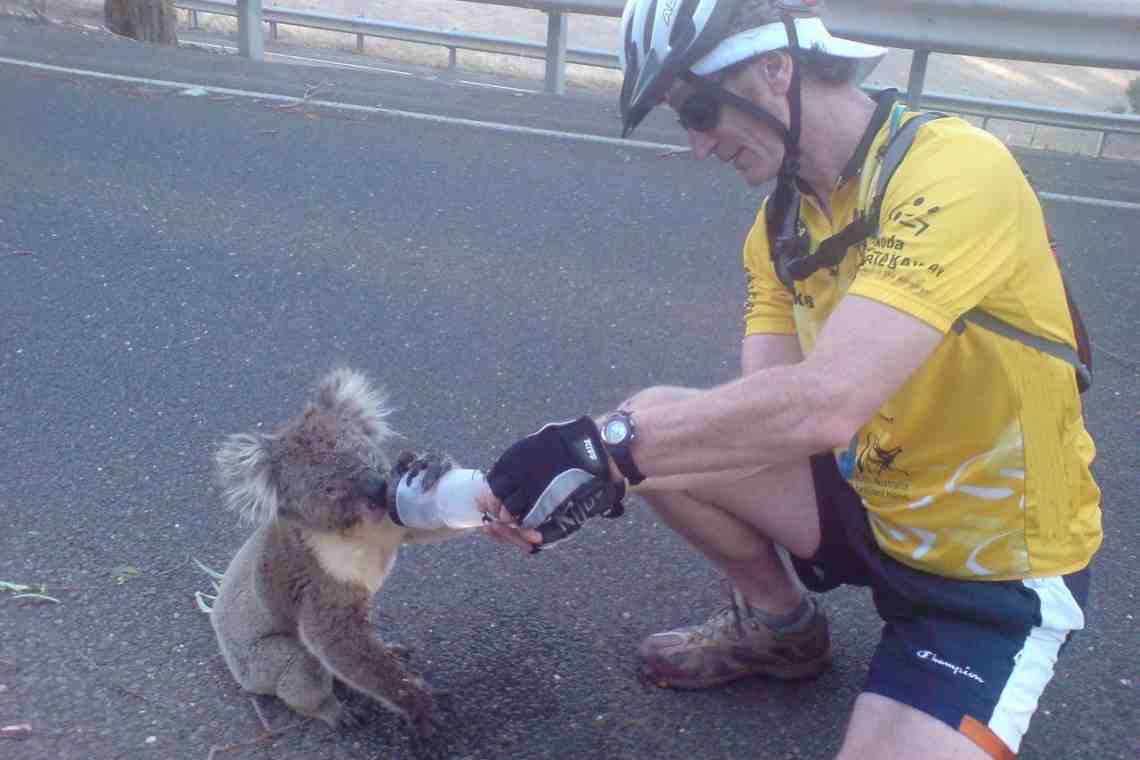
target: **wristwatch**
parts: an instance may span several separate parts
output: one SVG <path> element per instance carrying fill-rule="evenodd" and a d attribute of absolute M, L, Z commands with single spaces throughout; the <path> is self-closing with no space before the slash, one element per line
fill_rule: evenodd
<path fill-rule="evenodd" d="M 624 410 L 618 410 L 606 416 L 601 427 L 601 437 L 606 446 L 608 452 L 613 459 L 618 469 L 630 485 L 637 485 L 646 478 L 633 461 L 630 447 L 636 436 L 636 428 L 633 421 L 631 412 Z"/>

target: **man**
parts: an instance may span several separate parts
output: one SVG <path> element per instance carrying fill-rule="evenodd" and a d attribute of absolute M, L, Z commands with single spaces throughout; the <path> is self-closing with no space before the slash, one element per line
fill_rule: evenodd
<path fill-rule="evenodd" d="M 842 744 L 840 758 L 1013 758 L 1069 632 L 1083 628 L 1089 561 L 1101 543 L 1099 491 L 1088 470 L 1095 452 L 1081 415 L 1073 321 L 1037 200 L 1007 149 L 988 134 L 952 117 L 926 121 L 885 94 L 872 100 L 856 84 L 886 51 L 831 37 L 815 13 L 818 3 L 763 0 L 630 0 L 623 18 L 621 106 L 626 134 L 662 101 L 676 111 L 698 159 L 716 155 L 754 186 L 779 178 L 743 248 L 748 291 L 741 379 L 709 390 L 655 387 L 635 395 L 608 416 L 550 425 L 509 448 L 488 475 L 501 506 L 491 535 L 531 550 L 574 533 L 588 517 L 620 510 L 626 484 L 643 496 L 665 522 L 724 571 L 734 586 L 732 605 L 701 624 L 653 635 L 638 650 L 645 674 L 659 684 L 698 689 L 756 673 L 789 678 L 817 675 L 831 657 L 826 617 L 782 564 L 777 547 L 788 549 L 799 581 L 818 593 L 845 584 L 869 586 L 885 626 Z"/>

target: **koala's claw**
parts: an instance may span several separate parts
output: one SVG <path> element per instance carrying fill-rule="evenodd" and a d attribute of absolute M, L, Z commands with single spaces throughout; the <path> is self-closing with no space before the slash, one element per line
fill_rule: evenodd
<path fill-rule="evenodd" d="M 406 720 L 415 737 L 420 740 L 429 739 L 437 733 L 441 726 L 440 722 L 436 713 L 433 691 L 428 684 L 421 682 L 416 695 L 407 709 Z"/>
<path fill-rule="evenodd" d="M 359 728 L 367 722 L 368 714 L 368 707 L 365 705 L 353 705 L 342 701 L 336 719 L 337 728 L 349 730 Z"/>
<path fill-rule="evenodd" d="M 397 475 L 401 476 L 408 472 L 410 467 L 416 458 L 415 452 L 405 451 L 399 454 L 394 466 L 394 471 Z"/>
<path fill-rule="evenodd" d="M 421 484 L 424 490 L 431 490 L 443 475 L 455 466 L 447 455 L 436 452 L 425 452 L 418 454 L 410 452 L 403 452 L 398 457 L 395 470 L 399 478 L 403 478 L 406 474 L 408 482 L 422 475 Z"/>

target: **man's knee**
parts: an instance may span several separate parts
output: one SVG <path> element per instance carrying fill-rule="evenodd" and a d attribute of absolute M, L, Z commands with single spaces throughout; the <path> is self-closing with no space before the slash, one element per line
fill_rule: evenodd
<path fill-rule="evenodd" d="M 652 478 L 646 482 L 650 489 L 639 487 L 637 491 L 665 521 L 711 521 L 718 512 L 728 516 L 737 527 L 742 523 L 775 541 L 799 557 L 811 557 L 818 550 L 821 539 L 819 512 L 810 465 L 799 461 L 770 467 L 703 473 L 668 479 L 658 485 Z"/>

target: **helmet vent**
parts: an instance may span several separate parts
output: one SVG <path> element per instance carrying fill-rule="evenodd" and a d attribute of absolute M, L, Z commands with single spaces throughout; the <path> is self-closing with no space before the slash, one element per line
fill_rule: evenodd
<path fill-rule="evenodd" d="M 670 47 L 685 46 L 696 36 L 696 30 L 693 15 L 699 0 L 684 0 L 675 15 L 675 20 L 670 33 Z"/>
<path fill-rule="evenodd" d="M 645 23 L 643 31 L 643 39 L 642 43 L 643 49 L 648 50 L 652 49 L 652 34 L 655 23 Z M 656 12 L 658 4 L 658 0 L 653 0 L 647 13 L 647 19 L 656 19 Z"/>

